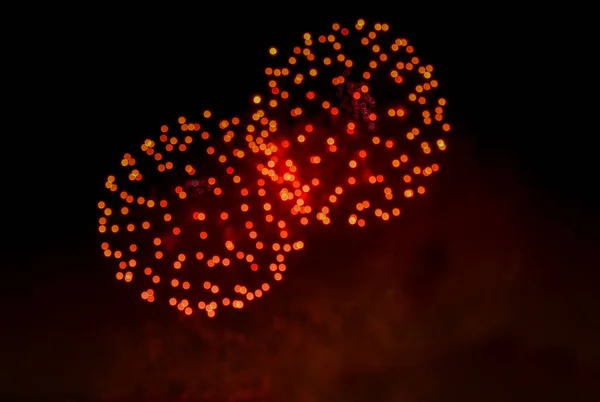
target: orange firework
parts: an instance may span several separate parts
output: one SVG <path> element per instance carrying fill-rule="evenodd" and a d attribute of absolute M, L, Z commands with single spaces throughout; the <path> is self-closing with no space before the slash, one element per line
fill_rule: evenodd
<path fill-rule="evenodd" d="M 212 318 L 219 306 L 242 308 L 246 302 L 262 297 L 270 288 L 272 280 L 280 281 L 286 269 L 285 260 L 289 252 L 303 248 L 303 242 L 295 240 L 293 230 L 273 207 L 272 195 L 263 188 L 266 181 L 245 167 L 245 152 L 236 147 L 232 131 L 226 130 L 224 135 L 217 135 L 217 125 L 210 120 L 210 112 L 205 112 L 201 124 L 180 117 L 176 131 L 162 125 L 158 139 L 146 139 L 137 154 L 124 154 L 119 172 L 109 176 L 105 184 L 111 195 L 98 204 L 103 216 L 99 220 L 99 231 L 108 237 L 101 245 L 105 255 L 118 265 L 117 279 L 129 282 L 140 277 L 148 284 L 141 292 L 141 297 L 150 303 L 160 296 L 189 316 L 196 309 L 203 310 Z M 221 121 L 218 126 L 222 129 L 238 124 L 240 119 L 234 118 L 229 122 Z"/>
<path fill-rule="evenodd" d="M 281 187 L 282 199 L 291 201 L 291 213 L 303 216 L 305 224 L 311 215 L 325 224 L 330 223 L 332 214 L 341 213 L 351 225 L 364 226 L 369 216 L 384 220 L 399 215 L 403 201 L 425 193 L 425 178 L 438 171 L 437 153 L 446 149 L 444 136 L 451 128 L 444 120 L 445 99 L 437 95 L 438 83 L 434 76 L 433 65 L 422 63 L 406 39 L 392 36 L 387 24 L 376 23 L 370 26 L 362 19 L 349 29 L 334 23 L 330 33 L 321 35 L 303 34 L 303 42 L 286 53 L 271 47 L 269 52 L 273 59 L 273 66 L 265 69 L 269 89 L 266 95 L 255 97 L 254 103 L 264 109 L 264 115 L 271 121 L 276 121 L 279 135 L 276 145 L 282 151 L 272 155 L 259 168 L 265 176 L 284 176 L 291 173 L 305 194 L 291 200 L 288 195 L 293 188 Z"/>
<path fill-rule="evenodd" d="M 301 44 L 286 54 L 274 48 L 269 49 L 274 65 L 266 68 L 268 90 L 252 98 L 248 114 L 216 122 L 207 110 L 198 123 L 180 117 L 175 129 L 163 125 L 157 137 L 145 140 L 136 154 L 124 154 L 119 172 L 108 177 L 105 184 L 110 196 L 97 204 L 102 213 L 98 230 L 107 237 L 102 243 L 103 253 L 118 265 L 117 279 L 127 282 L 144 280 L 141 298 L 151 303 L 160 297 L 188 315 L 199 309 L 212 318 L 220 307 L 242 308 L 248 302 L 263 296 L 285 271 L 289 253 L 304 248 L 305 227 L 315 220 L 327 225 L 333 222 L 362 227 L 371 219 L 386 221 L 401 214 L 403 203 L 425 193 L 426 178 L 439 170 L 436 157 L 446 149 L 444 135 L 451 129 L 444 119 L 445 98 L 439 96 L 433 67 L 421 61 L 405 39 L 392 36 L 386 23 L 376 23 L 371 26 L 360 20 L 349 29 L 333 23 L 331 33 L 315 36 L 305 33 Z"/>

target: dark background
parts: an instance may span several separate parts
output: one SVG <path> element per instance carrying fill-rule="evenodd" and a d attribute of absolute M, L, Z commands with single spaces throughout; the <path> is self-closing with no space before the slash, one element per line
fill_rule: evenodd
<path fill-rule="evenodd" d="M 596 127 L 587 123 L 595 114 L 592 26 L 584 17 L 590 10 L 511 7 L 505 4 L 458 8 L 365 2 L 337 4 L 337 12 L 304 3 L 271 5 L 204 4 L 205 9 L 129 9 L 103 8 L 30 10 L 5 14 L 14 26 L 4 37 L 5 141 L 0 147 L 3 157 L 2 328 L 0 340 L 0 394 L 8 400 L 98 400 L 127 397 L 131 400 L 174 400 L 184 394 L 242 398 L 252 396 L 275 401 L 471 401 L 595 400 L 599 365 L 598 240 Z M 141 305 L 137 294 L 116 281 L 100 253 L 95 204 L 103 191 L 103 180 L 122 155 L 163 124 L 207 108 L 231 115 L 243 109 L 254 92 L 261 91 L 268 46 L 293 47 L 305 31 L 326 32 L 332 22 L 355 21 L 358 17 L 389 22 L 394 32 L 409 39 L 420 57 L 435 66 L 449 104 L 448 117 L 455 127 L 442 172 L 428 196 L 395 224 L 367 235 L 333 236 L 332 232 L 316 233 L 284 285 L 255 307 L 233 319 L 183 319 L 159 306 Z"/>

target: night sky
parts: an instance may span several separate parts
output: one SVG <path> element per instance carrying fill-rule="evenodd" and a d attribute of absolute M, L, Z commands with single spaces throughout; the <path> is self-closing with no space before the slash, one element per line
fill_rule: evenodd
<path fill-rule="evenodd" d="M 21 25 L 8 36 L 6 82 L 11 101 L 2 151 L 3 185 L 2 310 L 0 400 L 82 400 L 174 400 L 183 394 L 276 401 L 575 401 L 596 399 L 600 354 L 600 321 L 598 317 L 598 207 L 595 139 L 598 129 L 583 122 L 594 113 L 591 100 L 594 69 L 585 42 L 590 26 L 561 9 L 527 13 L 520 9 L 439 9 L 423 6 L 389 11 L 366 2 L 358 7 L 343 6 L 337 14 L 298 4 L 237 10 L 227 5 L 211 5 L 209 11 L 174 10 L 50 10 L 18 15 Z M 207 108 L 228 116 L 241 112 L 254 93 L 263 89 L 268 46 L 293 47 L 305 32 L 327 31 L 333 22 L 355 21 L 358 17 L 388 22 L 394 32 L 409 39 L 420 57 L 435 66 L 448 103 L 448 117 L 454 128 L 442 169 L 426 197 L 406 210 L 402 218 L 386 227 L 361 234 L 332 229 L 315 232 L 281 287 L 246 311 L 209 320 L 199 315 L 184 319 L 162 304 L 147 306 L 130 287 L 114 280 L 114 268 L 100 254 L 96 203 L 103 194 L 103 181 L 125 153 L 181 115 L 193 115 Z"/>

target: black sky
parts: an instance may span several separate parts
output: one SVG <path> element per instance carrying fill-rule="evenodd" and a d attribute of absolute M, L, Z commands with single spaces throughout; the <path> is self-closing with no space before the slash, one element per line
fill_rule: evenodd
<path fill-rule="evenodd" d="M 591 27 L 576 15 L 548 8 L 526 12 L 520 8 L 443 9 L 416 6 L 389 10 L 369 3 L 353 7 L 341 4 L 339 14 L 293 4 L 236 11 L 230 5 L 210 5 L 206 11 L 178 10 L 55 10 L 18 15 L 21 25 L 7 36 L 10 72 L 5 78 L 10 95 L 9 118 L 3 152 L 4 189 L 3 320 L 0 348 L 2 370 L 0 390 L 12 398 L 55 398 L 68 395 L 94 400 L 138 393 L 154 397 L 182 391 L 223 395 L 267 388 L 272 400 L 394 400 L 424 401 L 591 400 L 598 367 L 597 224 L 595 128 L 585 124 L 593 109 L 587 99 L 595 70 L 586 44 Z M 182 321 L 158 307 L 141 305 L 136 295 L 115 282 L 97 247 L 95 204 L 103 192 L 102 181 L 122 155 L 162 124 L 206 108 L 230 115 L 241 109 L 261 86 L 268 46 L 290 47 L 306 31 L 326 30 L 332 22 L 354 20 L 359 17 L 388 21 L 394 31 L 412 41 L 420 57 L 435 65 L 447 99 L 456 137 L 441 179 L 426 201 L 393 227 L 372 235 L 377 239 L 355 238 L 332 241 L 329 234 L 315 234 L 314 248 L 297 265 L 314 268 L 289 275 L 286 293 L 277 293 L 255 310 L 214 323 Z M 346 242 L 367 242 L 370 247 L 347 254 Z M 362 297 L 373 301 L 369 309 L 355 302 Z"/>

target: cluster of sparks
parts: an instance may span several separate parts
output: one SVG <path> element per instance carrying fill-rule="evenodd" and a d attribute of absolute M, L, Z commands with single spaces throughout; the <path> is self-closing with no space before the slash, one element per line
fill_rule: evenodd
<path fill-rule="evenodd" d="M 124 154 L 119 174 L 108 176 L 105 185 L 110 195 L 100 202 L 99 230 L 105 237 L 101 245 L 104 255 L 117 263 L 117 280 L 144 283 L 140 296 L 149 303 L 162 298 L 188 316 L 199 310 L 213 318 L 221 307 L 243 308 L 245 304 L 266 295 L 274 282 L 282 281 L 291 253 L 303 249 L 309 227 L 336 223 L 363 228 L 372 219 L 387 221 L 401 214 L 402 203 L 425 193 L 426 178 L 439 170 L 435 155 L 447 148 L 443 136 L 451 128 L 444 120 L 445 99 L 435 96 L 438 83 L 433 76 L 433 66 L 421 62 L 406 39 L 392 37 L 387 24 L 376 23 L 369 27 L 362 19 L 349 29 L 334 23 L 330 34 L 315 36 L 305 32 L 302 43 L 285 55 L 276 48 L 268 49 L 274 64 L 266 68 L 267 84 L 265 91 L 254 96 L 245 115 L 218 121 L 206 110 L 197 122 L 181 116 L 174 127 L 163 125 L 157 139 L 145 139 L 137 154 Z"/>

